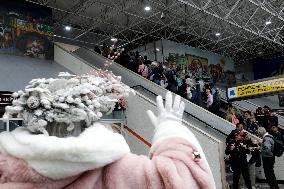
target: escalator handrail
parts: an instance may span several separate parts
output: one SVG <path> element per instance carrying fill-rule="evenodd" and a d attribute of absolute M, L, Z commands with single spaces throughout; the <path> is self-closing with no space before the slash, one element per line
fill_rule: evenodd
<path fill-rule="evenodd" d="M 227 134 L 212 126 L 206 122 L 200 119 L 192 114 L 188 113 L 190 112 L 185 111 L 184 112 L 200 122 L 201 122 L 212 129 L 227 137 L 228 136 Z M 156 96 L 158 96 L 157 94 L 140 85 L 138 85 L 130 87 L 134 89 L 139 87 L 148 92 Z"/>
<path fill-rule="evenodd" d="M 54 46 L 55 46 L 66 52 L 68 54 L 81 61 L 85 64 L 97 70 L 98 70 L 100 69 L 95 66 L 96 65 L 91 64 L 75 54 L 76 53 L 70 52 L 59 45 L 55 43 L 54 42 Z"/>

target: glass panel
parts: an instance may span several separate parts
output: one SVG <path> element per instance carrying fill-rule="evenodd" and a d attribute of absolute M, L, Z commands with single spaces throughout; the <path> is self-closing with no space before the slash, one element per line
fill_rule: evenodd
<path fill-rule="evenodd" d="M 22 126 L 22 120 L 10 120 L 9 123 L 9 130 L 12 131 L 17 128 L 17 127 Z"/>
<path fill-rule="evenodd" d="M 113 111 L 112 113 L 108 115 L 104 115 L 101 119 L 124 119 L 124 111 Z"/>
<path fill-rule="evenodd" d="M 6 131 L 6 123 L 1 120 L 0 121 L 0 132 Z"/>

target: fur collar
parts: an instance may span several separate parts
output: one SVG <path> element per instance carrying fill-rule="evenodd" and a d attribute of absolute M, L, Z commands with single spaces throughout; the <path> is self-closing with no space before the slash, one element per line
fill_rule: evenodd
<path fill-rule="evenodd" d="M 130 152 L 129 147 L 122 135 L 112 132 L 100 123 L 95 123 L 94 125 L 86 129 L 80 136 L 76 137 L 60 138 L 53 136 L 47 136 L 42 134 L 38 135 L 33 135 L 23 127 L 10 132 L 4 132 L 0 134 L 0 152 L 2 153 L 11 155 L 18 158 L 23 159 L 28 162 L 30 166 L 36 170 L 41 175 L 54 179 L 60 179 L 76 175 L 88 170 L 102 167 L 119 159 Z"/>

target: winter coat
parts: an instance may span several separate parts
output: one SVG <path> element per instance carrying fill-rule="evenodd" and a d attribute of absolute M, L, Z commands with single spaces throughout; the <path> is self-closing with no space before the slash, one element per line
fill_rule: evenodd
<path fill-rule="evenodd" d="M 261 153 L 262 157 L 274 157 L 273 152 L 274 147 L 274 143 L 273 136 L 268 136 L 266 135 L 263 139 L 261 147 L 262 147 L 261 149 Z"/>
<path fill-rule="evenodd" d="M 257 129 L 258 131 L 259 125 L 255 122 L 251 123 L 247 126 L 247 131 L 255 135 L 257 134 Z"/>
<path fill-rule="evenodd" d="M 148 77 L 148 69 L 146 65 L 145 64 L 141 64 L 140 66 L 139 64 L 138 72 L 139 74 L 146 78 Z"/>
<path fill-rule="evenodd" d="M 16 131 L 11 133 L 0 133 L 0 188 L 3 189 L 104 189 L 161 189 L 165 188 L 174 189 L 215 189 L 215 185 L 213 177 L 203 152 L 199 144 L 193 134 L 185 126 L 179 126 L 160 131 L 156 131 L 149 157 L 130 153 L 128 147 L 122 137 L 110 134 L 107 130 L 98 125 L 100 132 L 95 128 L 82 133 L 77 141 L 76 137 L 56 139 L 58 137 L 33 136 L 23 130 L 16 129 Z M 202 158 L 194 158 L 193 152 L 199 151 Z M 107 143 L 105 137 L 114 142 Z M 184 133 L 190 133 L 187 137 Z M 41 141 L 44 137 L 47 141 Z M 99 148 L 95 150 L 92 148 Z"/>
<path fill-rule="evenodd" d="M 241 142 L 239 141 L 234 140 L 230 142 L 229 142 L 225 151 L 226 154 L 229 155 L 230 155 L 230 159 L 231 165 L 233 169 L 238 168 L 246 168 L 248 167 L 247 156 L 250 152 L 248 148 L 243 147 Z M 231 145 L 235 144 L 235 147 L 232 151 L 231 149 Z"/>

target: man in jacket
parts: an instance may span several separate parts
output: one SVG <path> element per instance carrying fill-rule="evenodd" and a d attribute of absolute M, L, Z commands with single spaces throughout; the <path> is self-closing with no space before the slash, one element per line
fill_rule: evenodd
<path fill-rule="evenodd" d="M 284 143 L 284 139 L 282 134 L 279 130 L 279 129 L 276 125 L 272 125 L 271 130 L 271 135 L 277 140 L 283 141 Z"/>
<path fill-rule="evenodd" d="M 233 172 L 233 189 L 238 189 L 239 187 L 239 182 L 241 173 L 245 181 L 245 183 L 248 189 L 252 189 L 251 181 L 250 179 L 248 167 L 247 156 L 250 152 L 246 145 L 244 145 L 243 140 L 242 132 L 238 130 L 235 130 L 234 133 L 235 139 L 229 142 L 226 149 L 225 154 L 230 155 L 230 159 L 231 165 Z"/>
<path fill-rule="evenodd" d="M 263 167 L 266 179 L 271 189 L 279 189 L 275 175 L 274 170 L 275 157 L 273 153 L 274 145 L 274 143 L 273 136 L 272 136 L 265 131 L 267 130 L 263 127 L 259 127 L 258 132 L 259 137 L 260 137 L 263 139 L 261 147 L 261 154 L 263 163 Z"/>

